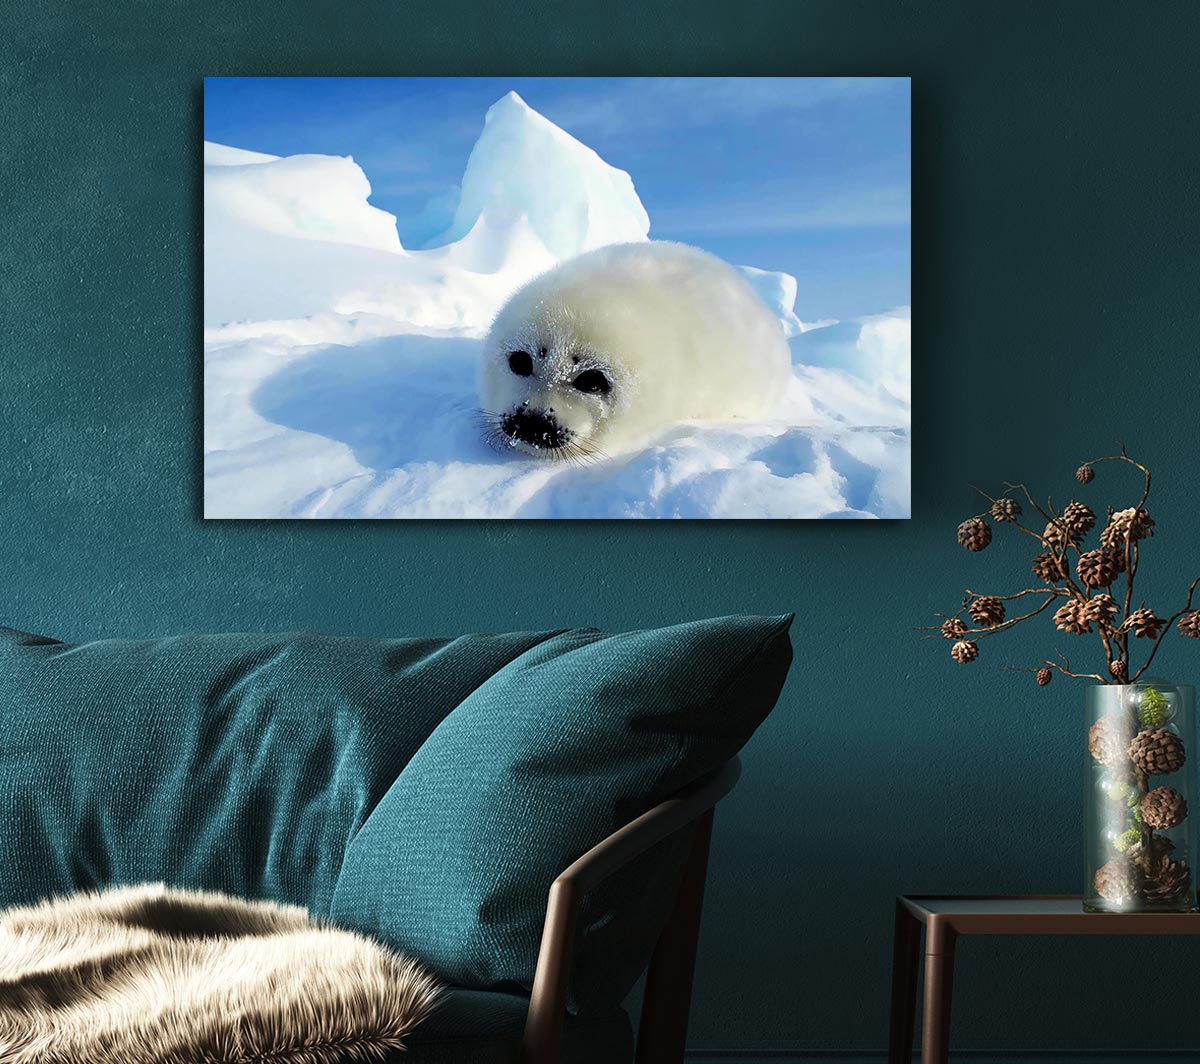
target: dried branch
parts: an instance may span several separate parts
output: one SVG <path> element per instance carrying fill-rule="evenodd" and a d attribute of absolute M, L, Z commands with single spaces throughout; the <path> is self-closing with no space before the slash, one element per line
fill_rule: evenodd
<path fill-rule="evenodd" d="M 1131 612 L 1134 582 L 1139 562 L 1139 548 L 1136 541 L 1132 535 L 1127 535 L 1124 544 L 1126 581 L 1123 618 L 1127 618 Z M 1130 465 L 1142 472 L 1144 479 L 1143 493 L 1136 509 L 1137 513 L 1143 511 L 1149 495 L 1151 484 L 1151 474 L 1148 468 L 1128 456 L 1125 445 L 1119 441 L 1120 453 L 1094 459 L 1086 464 L 1093 465 L 1103 462 L 1122 462 Z M 1128 661 L 1128 632 L 1121 633 L 1120 644 L 1120 652 L 1122 659 Z M 1109 507 L 1108 516 L 1110 522 L 1114 511 Z"/>
<path fill-rule="evenodd" d="M 1063 594 L 1062 589 L 1051 587 L 1043 588 L 1029 588 L 1010 595 L 996 595 L 975 592 L 967 588 L 964 593 L 964 604 L 959 614 L 968 607 L 969 603 L 976 598 L 983 597 L 995 598 L 1004 601 L 1014 600 L 1030 594 L 1041 594 L 1054 593 Z"/>
<path fill-rule="evenodd" d="M 1058 597 L 1065 597 L 1061 589 L 1051 588 L 1045 589 L 1030 589 L 1009 598 L 1014 598 L 1027 593 L 1040 593 L 1049 595 L 1039 606 L 1027 613 L 1013 618 L 1009 618 L 997 625 L 985 628 L 968 628 L 961 638 L 973 637 L 980 638 L 996 634 L 1009 628 L 1042 612 Z"/>
<path fill-rule="evenodd" d="M 1049 523 L 1054 520 L 1052 515 L 1043 510 L 1033 498 L 1027 487 L 1023 484 L 1016 484 L 1005 482 L 1004 486 L 1007 491 L 1021 491 L 1032 508 Z"/>
<path fill-rule="evenodd" d="M 1050 660 L 1045 660 L 1036 668 L 1027 668 L 1012 666 L 1004 666 L 1005 671 L 1019 671 L 1037 674 L 1043 667 L 1053 669 L 1064 675 L 1074 678 L 1088 678 L 1095 679 L 1103 683 L 1112 682 L 1096 674 L 1077 673 L 1070 670 L 1069 662 L 1065 655 L 1058 651 L 1063 663 L 1062 665 Z"/>
<path fill-rule="evenodd" d="M 1111 678 L 1106 678 L 1098 674 L 1094 674 L 1078 673 L 1070 671 L 1070 664 L 1067 656 L 1060 651 L 1056 649 L 1056 652 L 1062 660 L 1062 665 L 1057 664 L 1056 662 L 1048 661 L 1043 662 L 1044 665 L 1057 670 L 1065 675 L 1075 678 L 1086 678 L 1095 679 L 1103 684 L 1111 683 Z"/>
<path fill-rule="evenodd" d="M 1139 527 L 1139 516 L 1144 515 L 1152 481 L 1149 469 L 1129 456 L 1124 444 L 1118 442 L 1119 453 L 1101 456 L 1084 463 L 1088 467 L 1107 462 L 1122 462 L 1140 471 L 1144 478 L 1143 491 L 1123 543 L 1125 585 L 1123 606 L 1087 607 L 1103 592 L 1110 602 L 1121 594 L 1119 577 L 1100 590 L 1076 581 L 1072 560 L 1086 553 L 1081 529 L 1072 518 L 1072 532 L 1049 496 L 1042 507 L 1025 484 L 1005 482 L 1003 495 L 996 497 L 974 484 L 972 488 L 990 502 L 993 509 L 977 515 L 975 520 L 997 519 L 1037 541 L 1047 556 L 1035 569 L 1048 578 L 1048 587 L 1024 589 L 1011 594 L 983 596 L 967 588 L 961 608 L 953 615 L 935 614 L 945 621 L 959 621 L 964 629 L 951 638 L 975 640 L 996 634 L 1033 617 L 1063 598 L 1079 603 L 1075 613 L 1080 623 L 1068 625 L 1074 632 L 1085 628 L 1087 620 L 1095 623 L 1104 654 L 1107 675 L 1073 671 L 1066 656 L 1057 651 L 1060 661 L 1046 661 L 1038 668 L 1048 668 L 1074 678 L 1092 679 L 1103 684 L 1133 683 L 1149 668 L 1165 635 L 1190 610 L 1200 581 L 1198 576 L 1189 589 L 1185 606 L 1168 619 L 1154 640 L 1144 664 L 1135 673 L 1129 661 L 1130 645 L 1129 618 L 1133 610 L 1135 580 L 1141 559 L 1138 539 L 1149 531 Z M 1011 602 L 1030 595 L 1042 598 L 1036 607 L 989 627 L 969 626 L 961 620 L 975 598 L 984 597 Z M 1009 516 L 996 502 L 1021 495 L 1032 513 L 1047 522 L 1041 531 L 1027 526 L 1016 514 Z M 943 635 L 941 625 L 918 628 Z M 1096 569 L 1090 567 L 1085 578 L 1094 582 Z M 972 550 L 982 549 L 981 544 L 962 542 Z M 1036 672 L 1040 670 L 1009 667 L 1011 671 Z M 1111 527 L 1115 511 L 1108 509 L 1108 522 Z M 1115 549 L 1121 549 L 1111 536 L 1107 539 Z M 1113 665 L 1123 665 L 1113 677 Z M 1085 484 L 1093 478 L 1086 476 L 1080 478 Z M 986 610 L 979 615 L 988 620 Z"/>
<path fill-rule="evenodd" d="M 1200 575 L 1191 584 L 1184 607 L 1178 611 L 1168 619 L 1157 637 L 1145 662 L 1130 681 L 1135 682 L 1149 667 L 1163 639 L 1180 617 L 1191 611 L 1193 596 L 1197 587 L 1200 586 Z"/>
<path fill-rule="evenodd" d="M 1121 451 L 1119 455 L 1106 456 L 1091 460 L 1085 464 L 1094 465 L 1101 462 L 1114 461 L 1124 462 L 1135 467 L 1144 474 L 1144 491 L 1138 506 L 1138 510 L 1144 507 L 1149 495 L 1151 482 L 1151 474 L 1148 468 L 1127 456 L 1125 445 L 1118 441 Z"/>
<path fill-rule="evenodd" d="M 966 628 L 962 634 L 961 638 L 972 636 L 980 637 L 996 633 L 1038 614 L 1057 597 L 1070 597 L 1061 589 L 1048 587 L 1027 589 L 1007 596 L 993 595 L 988 597 L 1009 601 L 1031 594 L 1038 594 L 1050 596 L 1035 609 L 1025 614 L 1008 619 L 995 626 L 984 628 Z M 944 620 L 952 620 L 960 617 L 966 612 L 971 601 L 982 596 L 968 589 L 964 595 L 963 606 L 953 615 L 934 613 Z M 941 625 L 918 626 L 913 630 L 941 632 Z"/>

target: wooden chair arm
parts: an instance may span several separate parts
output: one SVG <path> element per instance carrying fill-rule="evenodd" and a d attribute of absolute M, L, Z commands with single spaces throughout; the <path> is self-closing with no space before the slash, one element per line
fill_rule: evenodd
<path fill-rule="evenodd" d="M 714 773 L 660 803 L 602 841 L 564 870 L 551 886 L 522 1045 L 521 1064 L 559 1064 L 569 976 L 580 906 L 586 894 L 647 850 L 698 821 L 700 826 L 672 917 L 661 938 L 649 976 L 641 1026 L 657 1026 L 655 982 L 662 979 L 660 954 L 666 948 L 674 955 L 681 947 L 694 955 L 713 808 L 732 789 L 740 775 L 740 763 L 736 756 Z M 681 978 L 690 998 L 690 970 L 681 973 L 677 968 L 671 975 L 678 988 Z M 677 989 L 661 1006 L 678 1014 L 681 1004 Z M 643 1038 L 639 1034 L 639 1060 L 647 1059 Z M 682 1023 L 686 1029 L 687 999 L 682 1000 Z M 668 1041 L 683 1037 L 677 1030 Z"/>

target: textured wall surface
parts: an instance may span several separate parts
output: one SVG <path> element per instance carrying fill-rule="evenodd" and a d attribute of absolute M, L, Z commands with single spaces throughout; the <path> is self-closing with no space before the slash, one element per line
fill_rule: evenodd
<path fill-rule="evenodd" d="M 629 628 L 733 611 L 797 611 L 795 668 L 781 704 L 747 752 L 745 779 L 719 818 L 692 1034 L 697 1047 L 872 1048 L 884 1045 L 893 895 L 899 891 L 1074 891 L 1080 886 L 1080 694 L 1060 680 L 1044 691 L 998 665 L 1050 652 L 1051 626 L 986 642 L 975 666 L 953 666 L 942 642 L 920 642 L 910 627 L 995 576 L 1016 583 L 1029 549 L 1008 535 L 978 558 L 958 549 L 953 529 L 977 505 L 968 486 L 1024 477 L 1065 496 L 1075 464 L 1123 439 L 1158 472 L 1157 529 L 1144 570 L 1148 601 L 1166 610 L 1200 565 L 1196 544 L 1197 122 L 1194 9 L 1187 5 L 1066 5 L 809 0 L 791 3 L 646 0 L 616 5 L 550 0 L 503 6 L 483 2 L 63 3 L 0 11 L 0 623 L 72 638 L 228 629 L 303 629 L 397 635 L 581 624 Z M 910 523 L 472 524 L 205 524 L 200 516 L 200 93 L 203 74 L 441 74 L 500 73 L 912 74 L 914 84 L 915 517 Z M 955 1040 L 965 1046 L 1194 1046 L 1195 944 L 979 941 L 961 947 Z M 1155 671 L 1200 680 L 1200 648 L 1172 637 Z M 1107 473 L 1083 497 L 1098 502 L 1135 501 L 1133 480 Z M 1137 992 L 1154 971 L 1152 1002 Z"/>

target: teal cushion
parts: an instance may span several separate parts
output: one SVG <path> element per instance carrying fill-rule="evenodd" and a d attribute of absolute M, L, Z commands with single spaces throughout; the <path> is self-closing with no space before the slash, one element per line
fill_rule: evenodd
<path fill-rule="evenodd" d="M 112 884 L 154 881 L 302 904 L 317 914 L 326 914 L 348 842 L 437 724 L 479 685 L 548 636 L 542 633 L 436 639 L 379 640 L 303 635 L 192 635 L 148 641 L 106 640 L 73 645 L 0 628 L 0 907 Z"/>
<path fill-rule="evenodd" d="M 774 705 L 790 663 L 789 617 L 726 617 L 649 631 L 614 635 L 576 629 L 551 636 L 506 665 L 446 717 L 412 759 L 349 845 L 330 911 L 334 920 L 414 952 L 455 985 L 480 988 L 508 984 L 531 985 L 549 885 L 564 868 L 607 835 L 671 794 L 715 769 L 738 751 Z M 686 846 L 676 843 L 659 848 L 587 900 L 581 921 L 571 988 L 573 1007 L 584 1014 L 610 1010 L 626 994 L 646 964 L 678 879 Z"/>

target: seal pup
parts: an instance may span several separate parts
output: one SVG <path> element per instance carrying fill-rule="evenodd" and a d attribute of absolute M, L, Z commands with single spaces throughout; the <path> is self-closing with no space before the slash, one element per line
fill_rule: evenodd
<path fill-rule="evenodd" d="M 777 318 L 738 271 L 711 254 L 682 244 L 658 241 L 609 245 L 570 259 L 527 283 L 500 310 L 483 344 L 479 370 L 479 393 L 488 441 L 535 457 L 584 460 L 635 447 L 677 422 L 692 420 L 763 419 L 771 414 L 791 376 L 790 351 Z"/>

